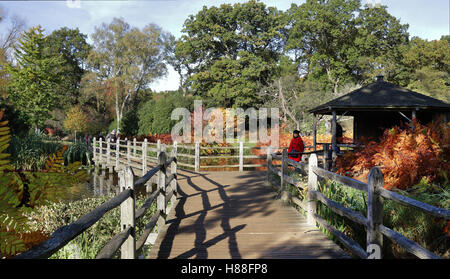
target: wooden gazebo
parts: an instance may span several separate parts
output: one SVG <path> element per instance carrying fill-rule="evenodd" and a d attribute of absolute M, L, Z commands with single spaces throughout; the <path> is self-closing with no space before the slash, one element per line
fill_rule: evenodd
<path fill-rule="evenodd" d="M 422 123 L 427 123 L 442 116 L 444 121 L 450 121 L 450 104 L 444 102 L 439 100 L 384 81 L 382 76 L 377 76 L 377 81 L 308 111 L 314 114 L 314 135 L 313 142 L 315 150 L 316 148 L 317 115 L 332 115 L 332 145 L 336 147 L 336 133 L 337 115 L 354 116 L 353 127 L 354 142 L 363 137 L 372 137 L 376 138 L 380 136 L 383 128 L 389 128 L 399 124 L 406 120 L 411 121 L 414 117 Z M 335 151 L 332 158 L 336 157 Z"/>

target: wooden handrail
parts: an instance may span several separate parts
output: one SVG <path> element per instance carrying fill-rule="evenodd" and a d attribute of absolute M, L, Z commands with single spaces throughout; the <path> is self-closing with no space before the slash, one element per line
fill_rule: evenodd
<path fill-rule="evenodd" d="M 131 166 L 139 168 L 133 160 L 142 160 L 142 171 L 146 170 L 147 163 L 146 153 L 141 152 L 142 157 L 138 157 L 136 150 L 147 152 L 147 141 L 140 143 L 133 139 L 133 146 L 128 139 L 125 146 L 120 144 L 121 140 L 115 142 L 99 140 L 98 143 L 94 137 L 93 142 L 94 159 L 98 162 L 104 158 L 111 171 L 112 165 L 112 153 L 114 153 L 116 170 L 120 169 L 119 173 L 120 193 L 71 224 L 57 229 L 48 240 L 33 248 L 14 257 L 18 259 L 29 258 L 48 258 L 70 241 L 90 227 L 103 217 L 105 213 L 120 205 L 121 211 L 121 232 L 113 237 L 98 254 L 96 258 L 110 258 L 121 248 L 122 258 L 136 258 L 136 254 L 140 252 L 148 236 L 155 226 L 157 221 L 165 220 L 166 208 L 169 201 L 173 202 L 177 192 L 177 159 L 176 144 L 173 149 L 171 157 L 166 160 L 166 151 L 158 144 L 158 152 L 159 156 L 158 165 L 152 168 L 136 181 Z M 145 185 L 155 174 L 158 174 L 158 190 L 151 194 L 138 211 L 135 207 L 135 188 Z M 138 241 L 135 238 L 135 222 L 142 218 L 152 203 L 158 199 L 158 211 L 150 219 Z M 170 165 L 171 172 L 166 181 L 166 169 Z M 120 147 L 126 147 L 127 153 L 121 152 Z M 124 161 L 119 158 L 124 158 L 127 166 L 123 166 Z M 117 148 L 111 149 L 111 145 Z"/>
<path fill-rule="evenodd" d="M 381 189 L 380 195 L 385 198 L 395 201 L 407 206 L 413 207 L 422 211 L 426 213 L 445 220 L 450 220 L 450 210 L 445 209 L 436 207 L 416 200 L 399 194 L 385 189 Z"/>
<path fill-rule="evenodd" d="M 399 233 L 392 230 L 386 227 L 382 224 L 383 218 L 383 198 L 392 200 L 407 206 L 413 207 L 433 216 L 446 220 L 450 220 L 450 210 L 436 207 L 410 198 L 388 190 L 384 189 L 383 184 L 383 176 L 379 168 L 375 167 L 371 169 L 369 176 L 369 183 L 365 183 L 357 180 L 328 171 L 317 166 L 317 156 L 312 154 L 309 161 L 308 168 L 308 190 L 306 203 L 291 194 L 283 191 L 283 185 L 278 185 L 283 197 L 287 197 L 290 201 L 299 206 L 307 213 L 308 222 L 314 221 L 317 222 L 334 235 L 347 248 L 354 254 L 362 258 L 374 258 L 381 257 L 382 235 L 383 235 L 404 248 L 409 252 L 420 258 L 434 259 L 439 257 L 413 241 L 408 239 Z M 349 187 L 368 193 L 367 217 L 336 202 L 328 198 L 322 193 L 319 192 L 317 186 L 317 176 L 337 182 Z M 380 248 L 379 255 L 372 255 L 362 249 L 357 243 L 328 223 L 316 213 L 316 201 L 320 202 L 339 215 L 344 216 L 353 221 L 362 225 L 367 228 L 367 251 L 374 243 Z M 296 186 L 297 181 L 292 181 L 291 177 L 287 176 L 283 170 L 283 166 L 280 170 L 272 165 L 273 158 L 282 159 L 282 167 L 285 162 L 297 169 L 305 169 L 306 165 L 286 158 L 286 155 L 279 156 L 273 153 L 269 153 L 267 157 L 267 163 L 268 181 L 272 184 L 276 182 L 269 175 L 274 173 L 281 178 L 282 183 L 288 183 Z"/>
<path fill-rule="evenodd" d="M 15 259 L 25 259 L 29 258 L 38 259 L 42 259 L 47 258 L 60 249 L 70 241 L 90 227 L 98 221 L 106 213 L 119 205 L 131 195 L 131 190 L 126 190 L 96 208 L 83 216 L 73 223 L 62 227 L 58 229 L 52 234 L 48 240 L 33 248 L 16 256 Z"/>
<path fill-rule="evenodd" d="M 102 249 L 98 254 L 95 259 L 109 259 L 113 257 L 116 252 L 120 249 L 122 245 L 127 239 L 131 233 L 132 229 L 131 227 L 126 227 L 126 228 L 112 238 Z"/>

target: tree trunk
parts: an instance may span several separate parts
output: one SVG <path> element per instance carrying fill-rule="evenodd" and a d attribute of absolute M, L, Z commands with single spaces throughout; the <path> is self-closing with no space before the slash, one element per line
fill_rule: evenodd
<path fill-rule="evenodd" d="M 283 89 L 281 83 L 281 76 L 278 80 L 278 86 L 279 96 L 281 103 L 281 107 L 283 110 L 283 112 L 286 124 L 287 124 L 286 114 L 294 122 L 297 128 L 298 130 L 300 126 L 300 121 L 298 121 L 295 117 L 294 113 L 291 112 L 293 111 L 290 111 L 287 105 L 287 102 L 285 98 L 283 93 Z"/>
<path fill-rule="evenodd" d="M 118 93 L 117 82 L 115 82 L 116 86 L 115 87 L 115 106 L 116 114 L 117 124 L 117 128 L 116 135 L 118 135 L 120 130 L 120 123 L 121 119 L 119 109 L 119 98 Z"/>

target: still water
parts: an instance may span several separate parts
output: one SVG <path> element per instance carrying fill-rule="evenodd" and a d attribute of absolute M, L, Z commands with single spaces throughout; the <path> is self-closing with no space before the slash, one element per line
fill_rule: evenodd
<path fill-rule="evenodd" d="M 68 196 L 64 200 L 69 202 L 83 199 L 88 198 L 106 196 L 114 196 L 120 192 L 119 181 L 117 172 L 110 173 L 106 170 L 100 170 L 96 171 L 92 170 L 88 171 L 89 175 L 89 181 L 85 183 L 81 183 L 73 186 L 70 188 Z M 137 192 L 138 195 L 147 193 L 145 187 L 142 187 L 143 189 Z M 155 184 L 150 191 L 155 190 Z M 136 180 L 140 177 L 135 177 Z"/>

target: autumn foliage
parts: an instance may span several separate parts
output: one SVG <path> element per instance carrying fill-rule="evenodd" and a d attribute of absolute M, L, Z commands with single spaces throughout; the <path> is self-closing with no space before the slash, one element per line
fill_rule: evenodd
<path fill-rule="evenodd" d="M 383 173 L 385 186 L 386 189 L 396 188 L 405 190 L 409 187 L 418 183 L 425 177 L 431 183 L 440 183 L 447 180 L 450 169 L 450 123 L 441 123 L 439 121 L 424 125 L 415 122 L 415 131 L 408 127 L 401 128 L 397 126 L 390 129 L 385 130 L 383 135 L 378 142 L 365 140 L 361 142 L 364 147 L 355 152 L 349 153 L 338 159 L 336 165 L 338 173 L 343 175 L 350 176 L 358 180 L 367 182 L 367 178 L 370 170 L 374 165 L 380 167 Z"/>

